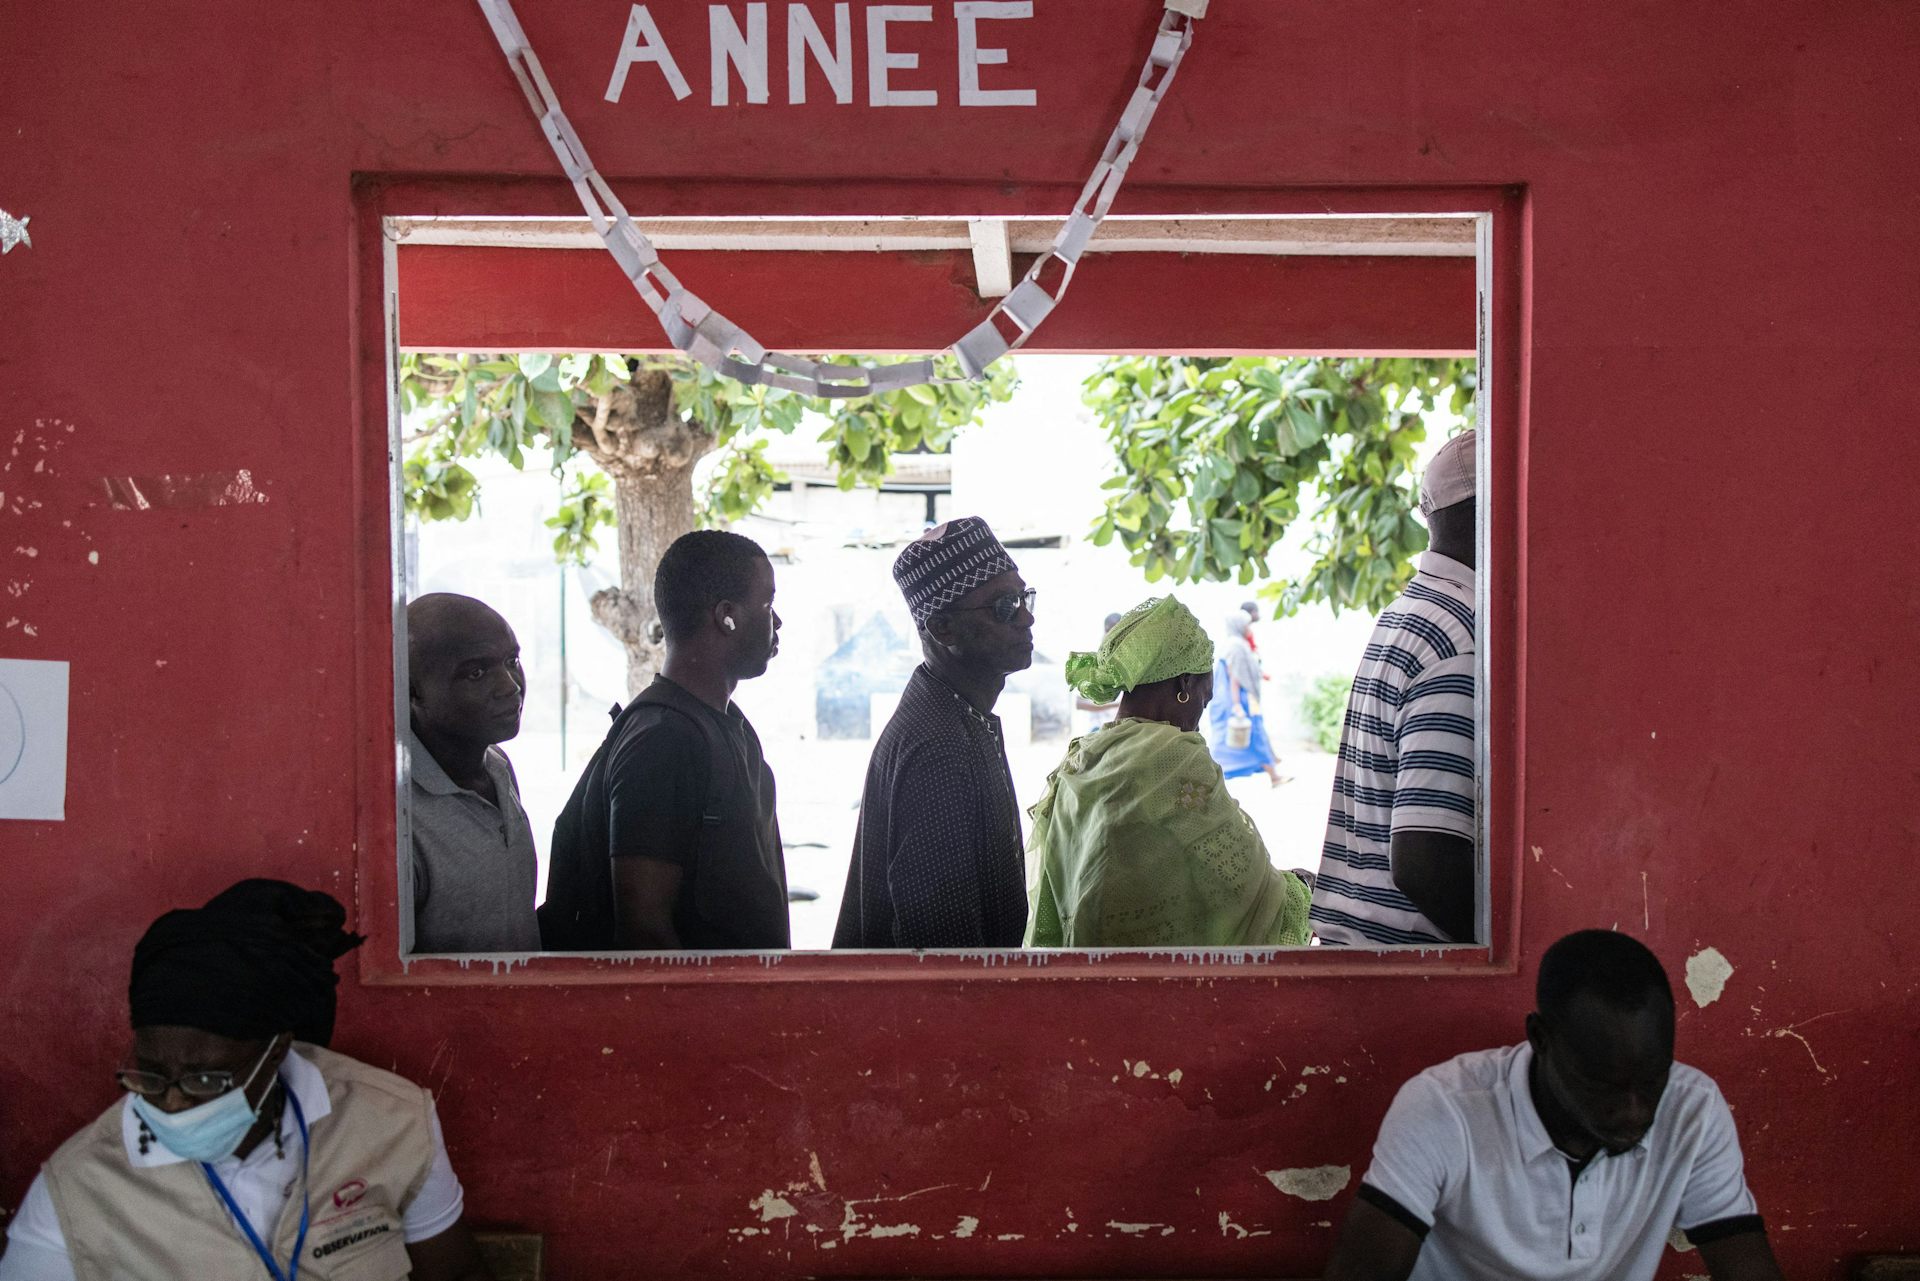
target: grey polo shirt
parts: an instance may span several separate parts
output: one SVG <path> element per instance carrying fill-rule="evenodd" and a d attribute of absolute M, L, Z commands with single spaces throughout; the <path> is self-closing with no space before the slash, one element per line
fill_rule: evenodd
<path fill-rule="evenodd" d="M 497 806 L 454 782 L 409 728 L 405 740 L 410 755 L 413 892 L 416 952 L 449 953 L 540 950 L 535 908 L 537 863 L 530 823 L 519 799 L 517 783 L 507 756 L 496 747 L 487 749 L 486 765 L 501 804 Z"/>

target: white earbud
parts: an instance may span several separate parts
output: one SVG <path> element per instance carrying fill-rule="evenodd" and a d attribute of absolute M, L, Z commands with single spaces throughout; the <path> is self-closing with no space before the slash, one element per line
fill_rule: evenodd
<path fill-rule="evenodd" d="M 731 617 L 723 617 L 722 622 L 724 629 L 730 632 L 735 630 L 736 626 L 734 619 Z"/>

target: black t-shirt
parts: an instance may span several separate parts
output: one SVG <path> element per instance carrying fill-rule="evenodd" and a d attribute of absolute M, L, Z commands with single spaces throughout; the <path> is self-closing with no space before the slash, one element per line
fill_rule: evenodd
<path fill-rule="evenodd" d="M 784 861 L 777 821 L 775 781 L 752 726 L 735 706 L 721 714 L 662 676 L 619 716 L 555 824 L 547 897 L 540 910 L 543 945 L 550 950 L 610 950 L 617 947 L 611 859 L 642 856 L 674 864 L 684 873 L 672 913 L 681 947 L 691 950 L 758 950 L 790 946 Z"/>

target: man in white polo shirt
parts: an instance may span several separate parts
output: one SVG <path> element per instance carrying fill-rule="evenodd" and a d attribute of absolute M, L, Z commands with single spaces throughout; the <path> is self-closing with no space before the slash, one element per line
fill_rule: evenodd
<path fill-rule="evenodd" d="M 1475 432 L 1469 431 L 1446 442 L 1423 476 L 1419 502 L 1431 539 L 1409 584 L 1378 621 L 1355 676 L 1347 707 L 1310 922 L 1321 942 L 1362 946 L 1474 941 L 1476 913 L 1475 632 L 1476 489 Z"/>
<path fill-rule="evenodd" d="M 1590 929 L 1564 937 L 1543 956 L 1525 1044 L 1465 1054 L 1423 1072 L 1403 1086 L 1382 1124 L 1374 1154 L 1325 1275 L 1326 1281 L 1651 1281 L 1673 1228 L 1684 1230 L 1714 1281 L 1781 1281 L 1760 1216 L 1746 1184 L 1732 1114 L 1714 1082 L 1696 1069 L 1673 1062 L 1674 1008 L 1669 981 L 1654 954 L 1630 936 Z"/>

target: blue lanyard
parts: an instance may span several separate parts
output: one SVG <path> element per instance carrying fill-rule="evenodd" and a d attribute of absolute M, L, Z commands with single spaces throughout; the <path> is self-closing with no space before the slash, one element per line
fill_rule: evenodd
<path fill-rule="evenodd" d="M 284 1273 L 211 1164 L 202 1161 L 201 1167 L 206 1177 L 240 1227 L 247 1240 L 264 1264 L 273 1281 L 297 1281 L 309 1223 L 308 1189 L 309 1135 L 303 1109 L 291 1088 L 287 1088 L 287 1098 L 294 1113 L 302 1144 L 302 1171 L 301 1186 L 302 1208 L 299 1228 L 288 1270 Z"/>

